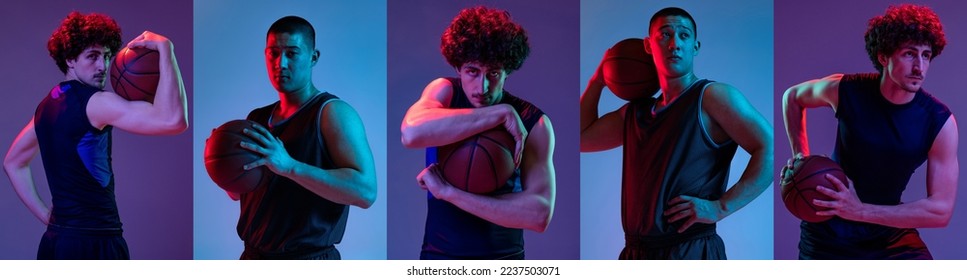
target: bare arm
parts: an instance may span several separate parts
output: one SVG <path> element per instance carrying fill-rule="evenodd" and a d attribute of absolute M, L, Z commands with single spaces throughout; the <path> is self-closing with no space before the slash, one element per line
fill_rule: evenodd
<path fill-rule="evenodd" d="M 363 208 L 368 208 L 374 203 L 377 194 L 375 165 L 362 122 L 357 113 L 345 102 L 337 100 L 328 104 L 323 108 L 320 118 L 322 135 L 326 141 L 327 147 L 337 169 L 323 169 L 294 160 L 285 149 L 283 143 L 260 126 L 254 131 L 246 129 L 245 133 L 263 145 L 243 142 L 243 147 L 264 155 L 264 158 L 246 165 L 245 170 L 264 165 L 274 172 L 290 179 L 319 196 L 340 204 L 354 205 Z"/>
<path fill-rule="evenodd" d="M 457 109 L 447 108 L 451 101 L 454 93 L 452 83 L 445 79 L 440 78 L 431 82 L 425 89 L 419 100 L 409 108 L 401 124 L 402 144 L 408 148 L 421 148 L 446 145 L 453 143 L 498 126 L 502 126 L 514 137 L 517 144 L 515 151 L 515 163 L 519 163 L 527 133 L 519 116 L 511 105 L 499 104 L 479 108 Z"/>
<path fill-rule="evenodd" d="M 669 202 L 670 207 L 665 214 L 671 222 L 688 218 L 679 230 L 683 231 L 696 222 L 705 223 L 712 223 L 725 218 L 752 201 L 768 188 L 772 180 L 772 169 L 774 149 L 772 128 L 764 118 L 736 88 L 721 83 L 714 83 L 705 92 L 702 109 L 708 116 L 711 122 L 708 126 L 725 134 L 751 155 L 750 160 L 739 180 L 717 201 L 710 201 L 711 206 L 697 198 L 685 196 L 676 197 Z"/>
<path fill-rule="evenodd" d="M 49 223 L 50 211 L 47 205 L 43 202 L 39 196 L 31 174 L 30 163 L 39 151 L 38 141 L 34 128 L 34 123 L 32 119 L 23 129 L 13 142 L 4 159 L 4 169 L 14 189 L 23 203 L 25 204 L 32 214 L 40 220 L 45 225 Z"/>
<path fill-rule="evenodd" d="M 833 186 L 829 187 L 816 187 L 819 191 L 832 197 L 830 201 L 814 200 L 815 205 L 834 208 L 828 211 L 820 211 L 820 215 L 837 215 L 845 219 L 884 225 L 899 228 L 946 227 L 951 217 L 955 200 L 959 170 L 957 155 L 958 131 L 955 118 L 951 115 L 935 139 L 928 154 L 927 177 L 927 197 L 908 203 L 892 206 L 866 204 L 860 202 L 853 189 L 847 189 L 843 183 L 831 176 L 827 176 Z"/>
<path fill-rule="evenodd" d="M 177 134 L 187 129 L 188 123 L 186 93 L 173 49 L 173 44 L 165 37 L 146 31 L 142 35 L 131 41 L 127 47 L 135 48 L 140 47 L 157 50 L 160 56 L 159 70 L 160 76 L 156 95 L 153 103 L 141 101 L 129 101 L 122 98 L 115 93 L 107 91 L 99 92 L 92 96 L 88 104 L 87 110 L 92 126 L 100 129 L 108 125 L 112 125 L 121 129 L 135 133 L 153 135 L 166 135 Z"/>
<path fill-rule="evenodd" d="M 806 114 L 805 109 L 809 108 L 824 107 L 830 107 L 836 111 L 838 107 L 838 89 L 842 74 L 834 74 L 823 78 L 807 81 L 794 86 L 786 90 L 783 96 L 783 113 L 786 131 L 792 150 L 793 155 L 799 154 L 808 155 L 810 154 L 806 129 Z"/>
<path fill-rule="evenodd" d="M 623 127 L 623 123 L 626 106 L 599 117 L 599 112 L 598 107 L 602 91 L 605 86 L 601 72 L 600 65 L 598 69 L 589 81 L 587 86 L 580 100 L 580 123 L 581 127 L 580 144 L 581 152 L 591 152 L 602 151 L 612 149 L 622 145 Z"/>
<path fill-rule="evenodd" d="M 443 180 L 435 164 L 424 170 L 417 178 L 422 187 L 430 191 L 435 197 L 449 202 L 462 209 L 483 219 L 505 227 L 527 229 L 537 232 L 545 231 L 552 217 L 555 202 L 556 178 L 553 162 L 553 153 L 555 145 L 554 134 L 549 118 L 545 116 L 534 127 L 528 140 L 524 158 L 521 166 L 523 190 L 520 192 L 494 196 L 479 195 L 461 191 Z"/>

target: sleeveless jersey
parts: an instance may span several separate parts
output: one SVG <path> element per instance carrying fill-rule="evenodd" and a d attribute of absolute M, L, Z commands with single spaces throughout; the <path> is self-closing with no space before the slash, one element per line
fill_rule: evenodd
<path fill-rule="evenodd" d="M 269 184 L 252 192 L 241 195 L 241 213 L 237 228 L 238 233 L 245 243 L 247 254 L 256 253 L 265 258 L 299 258 L 326 250 L 330 250 L 333 245 L 340 242 L 344 233 L 349 211 L 348 206 L 330 201 L 315 194 L 290 179 L 273 174 Z M 333 169 L 335 166 L 328 150 L 328 143 L 322 136 L 320 129 L 320 119 L 323 107 L 338 97 L 328 93 L 322 93 L 315 96 L 290 117 L 272 126 L 271 117 L 279 102 L 253 110 L 247 118 L 267 128 L 272 135 L 280 138 L 289 154 L 297 161 L 324 169 Z"/>
<path fill-rule="evenodd" d="M 694 224 L 681 235 L 676 232 L 684 220 L 669 224 L 663 214 L 670 200 L 680 195 L 686 195 L 709 200 L 718 200 L 726 190 L 731 161 L 738 146 L 731 140 L 724 143 L 715 143 L 707 132 L 700 115 L 704 90 L 712 81 L 702 79 L 692 84 L 671 104 L 657 112 L 653 111 L 656 99 L 652 98 L 628 102 L 624 122 L 622 197 L 622 223 L 628 244 L 637 243 L 678 243 L 714 232 L 714 224 Z"/>
<path fill-rule="evenodd" d="M 896 205 L 900 203 L 900 197 L 915 169 L 924 163 L 935 138 L 951 114 L 949 109 L 922 89 L 916 93 L 913 100 L 905 104 L 893 104 L 883 97 L 879 89 L 879 74 L 855 74 L 843 76 L 839 89 L 839 104 L 836 113 L 839 122 L 833 159 L 839 162 L 849 178 L 853 181 L 855 190 L 860 199 L 865 203 L 884 205 Z"/>
<path fill-rule="evenodd" d="M 55 86 L 36 109 L 34 117 L 34 127 L 52 198 L 52 210 L 50 223 L 57 226 L 82 229 L 103 229 L 120 230 L 122 225 L 119 216 L 115 196 L 114 179 L 111 162 L 111 137 L 112 125 L 100 130 L 92 126 L 85 109 L 91 96 L 101 90 L 72 79 Z"/>
<path fill-rule="evenodd" d="M 949 109 L 922 89 L 915 93 L 913 100 L 904 104 L 894 104 L 884 98 L 880 91 L 880 73 L 844 75 L 840 81 L 838 107 L 836 111 L 838 122 L 836 145 L 832 158 L 838 162 L 852 182 L 852 187 L 862 202 L 880 205 L 899 205 L 902 194 L 914 171 L 925 161 L 935 138 L 951 114 Z M 893 258 L 903 259 L 932 257 L 915 229 L 901 229 L 873 224 L 850 221 L 835 217 L 825 223 L 801 223 L 800 258 L 872 259 Z"/>

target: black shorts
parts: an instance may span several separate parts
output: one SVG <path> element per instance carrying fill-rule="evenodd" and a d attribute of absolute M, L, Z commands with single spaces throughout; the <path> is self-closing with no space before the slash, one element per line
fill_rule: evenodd
<path fill-rule="evenodd" d="M 725 260 L 726 256 L 724 242 L 715 230 L 715 226 L 711 225 L 703 228 L 694 230 L 690 229 L 684 233 L 661 237 L 650 237 L 634 235 L 626 235 L 626 244 L 618 258 L 622 260 Z"/>
<path fill-rule="evenodd" d="M 884 259 L 934 259 L 915 229 L 902 229 L 873 224 L 850 221 L 835 217 L 825 222 L 817 223 L 801 222 L 801 236 L 799 244 L 799 259 L 848 259 L 861 260 Z"/>
<path fill-rule="evenodd" d="M 62 226 L 51 224 L 41 239 L 36 259 L 43 260 L 89 260 L 93 259 L 108 260 L 128 260 L 130 256 L 127 245 L 120 228 L 81 228 Z"/>
<path fill-rule="evenodd" d="M 251 247 L 246 247 L 240 256 L 240 260 L 341 260 L 341 254 L 334 246 L 330 245 L 330 246 L 308 250 L 278 254 L 273 254 L 263 253 Z"/>

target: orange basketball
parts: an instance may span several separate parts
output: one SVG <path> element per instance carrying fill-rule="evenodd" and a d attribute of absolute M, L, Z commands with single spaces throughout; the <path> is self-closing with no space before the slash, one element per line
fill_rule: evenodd
<path fill-rule="evenodd" d="M 602 72 L 605 84 L 617 97 L 628 101 L 650 97 L 660 89 L 657 70 L 652 57 L 644 51 L 644 39 L 630 38 L 619 42 L 606 51 L 602 64 Z"/>
<path fill-rule="evenodd" d="M 154 50 L 142 48 L 122 48 L 115 58 L 110 70 L 112 87 L 117 94 L 123 98 L 133 101 L 143 101 L 152 102 L 156 93 L 160 77 L 160 54 Z"/>
<path fill-rule="evenodd" d="M 241 141 L 253 143 L 252 139 L 243 133 L 243 129 L 247 128 L 252 129 L 259 124 L 246 120 L 234 120 L 226 123 L 213 130 L 211 136 L 206 140 L 204 154 L 205 166 L 211 179 L 224 190 L 240 194 L 250 192 L 268 184 L 273 173 L 264 166 L 260 166 L 246 171 L 243 166 L 260 159 L 261 155 L 240 146 Z"/>
<path fill-rule="evenodd" d="M 515 168 L 513 156 L 516 142 L 512 136 L 502 128 L 495 128 L 470 137 L 464 140 L 438 148 L 437 155 L 438 162 L 444 179 L 452 185 L 464 191 L 479 194 L 485 194 L 490 193 L 506 183 L 513 173 Z"/>
<path fill-rule="evenodd" d="M 833 188 L 832 183 L 824 175 L 831 174 L 848 186 L 847 176 L 838 164 L 830 158 L 816 155 L 804 157 L 799 165 L 794 167 L 793 172 L 793 178 L 780 187 L 782 187 L 781 193 L 783 201 L 786 207 L 795 217 L 808 222 L 822 222 L 830 219 L 833 216 L 822 216 L 816 215 L 817 211 L 827 210 L 828 208 L 816 206 L 813 202 L 814 199 L 825 200 L 829 200 L 830 197 L 816 190 L 816 187 L 821 185 L 829 188 Z"/>

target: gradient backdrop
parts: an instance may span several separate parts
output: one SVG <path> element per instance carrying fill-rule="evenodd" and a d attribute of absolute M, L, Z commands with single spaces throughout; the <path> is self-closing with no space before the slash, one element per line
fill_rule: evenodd
<path fill-rule="evenodd" d="M 738 88 L 762 115 L 772 123 L 773 31 L 772 1 L 583 1 L 581 7 L 581 76 L 578 82 L 567 81 L 571 91 L 580 96 L 607 49 L 620 40 L 627 38 L 642 38 L 646 36 L 650 17 L 660 9 L 672 6 L 681 7 L 690 13 L 696 21 L 698 39 L 702 45 L 693 65 L 698 77 L 728 83 Z M 581 259 L 616 259 L 624 245 L 624 235 L 620 219 L 620 198 L 622 163 L 622 147 L 603 152 L 581 154 Z M 764 194 L 745 207 L 718 223 L 717 231 L 725 242 L 727 257 L 731 259 L 773 259 L 772 241 L 773 235 L 771 189 L 767 189 Z M 736 182 L 748 163 L 749 155 L 740 148 L 732 163 L 729 185 Z M 599 113 L 603 114 L 617 109 L 626 102 L 605 91 L 599 104 Z"/>
<path fill-rule="evenodd" d="M 786 136 L 781 113 L 781 96 L 786 89 L 800 82 L 823 77 L 835 73 L 859 73 L 876 71 L 865 50 L 864 35 L 868 21 L 872 17 L 883 14 L 888 6 L 899 1 L 824 1 L 783 1 L 776 5 L 776 51 L 775 102 L 776 156 L 775 167 L 778 171 L 791 156 L 790 145 Z M 967 115 L 967 96 L 962 95 L 963 65 L 967 64 L 967 18 L 962 17 L 966 6 L 955 1 L 911 1 L 918 4 L 930 6 L 939 16 L 947 36 L 948 44 L 941 54 L 930 65 L 923 88 L 949 107 L 955 116 L 962 118 Z M 967 208 L 962 207 L 967 199 L 967 193 L 961 189 L 957 194 L 957 202 L 951 222 L 946 228 L 934 229 L 920 229 L 921 236 L 936 259 L 966 259 L 967 255 L 963 250 L 967 245 L 967 241 L 963 237 L 967 229 Z M 775 241 L 775 259 L 798 259 L 799 221 L 791 215 L 782 204 L 777 187 L 774 192 L 776 236 Z M 812 153 L 832 155 L 836 134 L 836 120 L 831 109 L 813 109 L 807 113 L 807 128 Z M 926 197 L 926 163 L 912 177 L 901 201 L 909 202 Z M 965 145 L 967 140 L 961 132 L 958 156 L 961 160 L 959 187 L 964 187 Z"/>
<path fill-rule="evenodd" d="M 50 57 L 46 47 L 48 38 L 71 11 L 104 13 L 115 19 L 122 29 L 123 45 L 147 30 L 166 36 L 174 43 L 176 56 L 188 95 L 189 111 L 192 107 L 193 85 L 191 1 L 179 0 L 160 2 L 77 1 L 50 0 L 46 1 L 21 1 L 5 2 L 0 12 L 0 31 L 3 48 L 0 58 L 4 65 L 0 71 L 5 87 L 4 101 L 0 105 L 0 147 L 5 152 L 21 129 L 28 123 L 39 103 L 56 83 L 64 80 L 64 76 Z M 126 239 L 133 259 L 192 259 L 191 213 L 191 130 L 174 136 L 141 136 L 115 129 L 113 133 L 113 167 L 115 174 L 116 196 Z M 0 242 L 0 259 L 35 259 L 40 238 L 46 229 L 27 209 L 17 196 L 5 175 L 0 180 Z M 40 196 L 50 205 L 49 190 L 39 153 L 30 164 Z"/>
<path fill-rule="evenodd" d="M 565 93 L 572 91 L 574 83 L 578 78 L 578 2 L 574 0 L 561 1 L 390 1 L 388 19 L 389 25 L 388 100 L 388 140 L 389 160 L 393 163 L 389 171 L 389 227 L 388 255 L 389 259 L 417 259 L 420 253 L 425 223 L 427 194 L 415 183 L 415 177 L 424 168 L 424 149 L 406 149 L 401 145 L 399 126 L 406 111 L 419 97 L 426 85 L 435 78 L 456 75 L 455 70 L 447 64 L 439 50 L 440 36 L 461 9 L 482 5 L 508 10 L 513 19 L 527 30 L 532 52 L 522 67 L 507 78 L 505 89 L 541 108 L 551 120 L 556 134 L 556 146 L 554 161 L 556 169 L 557 195 L 553 218 L 547 230 L 539 234 L 525 230 L 526 259 L 578 259 L 579 223 L 578 150 L 578 97 L 567 98 Z"/>
<path fill-rule="evenodd" d="M 378 191 L 376 202 L 370 209 L 351 208 L 343 243 L 337 245 L 344 259 L 386 259 L 386 253 L 386 114 L 386 2 L 381 0 L 373 1 L 347 1 L 196 1 L 194 8 L 196 44 L 194 49 L 200 54 L 197 72 L 197 103 L 193 157 L 195 194 L 194 230 L 196 259 L 237 259 L 243 250 L 243 245 L 236 232 L 240 204 L 232 200 L 210 180 L 203 163 L 204 143 L 212 129 L 232 119 L 244 119 L 251 110 L 280 100 L 270 83 L 264 60 L 265 36 L 270 25 L 282 16 L 297 15 L 307 19 L 316 30 L 316 46 L 321 52 L 320 60 L 314 68 L 313 81 L 318 89 L 335 94 L 351 105 L 362 118 L 377 167 Z"/>

